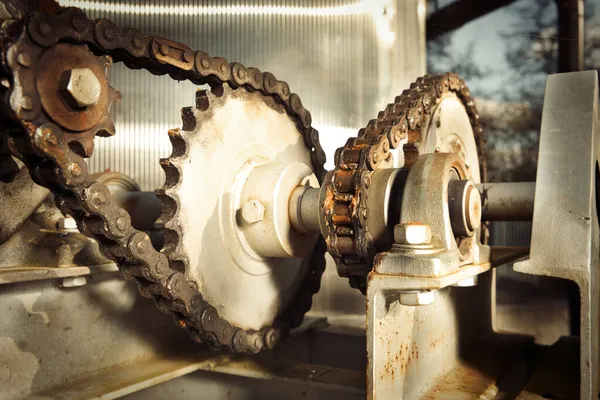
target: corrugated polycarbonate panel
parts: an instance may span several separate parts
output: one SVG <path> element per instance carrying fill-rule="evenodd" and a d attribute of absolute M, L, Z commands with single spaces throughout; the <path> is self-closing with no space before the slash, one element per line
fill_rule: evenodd
<path fill-rule="evenodd" d="M 91 18 L 108 18 L 122 27 L 137 28 L 147 35 L 157 35 L 185 43 L 197 50 L 272 72 L 280 79 L 287 81 L 311 113 L 328 155 L 328 167 L 332 165 L 332 152 L 369 120 L 388 102 L 399 73 L 392 61 L 398 57 L 398 33 L 405 35 L 408 23 L 415 26 L 414 35 L 419 33 L 417 4 L 423 4 L 420 0 L 399 0 L 397 5 L 393 1 L 367 0 L 352 2 L 345 0 L 320 0 L 268 2 L 261 0 L 194 1 L 190 0 L 128 1 L 106 1 L 62 0 L 60 5 L 81 7 Z M 91 171 L 111 170 L 127 173 L 139 182 L 145 190 L 152 190 L 162 185 L 164 177 L 158 159 L 169 155 L 171 149 L 167 133 L 169 128 L 181 127 L 179 112 L 182 107 L 193 105 L 196 86 L 187 82 L 177 82 L 166 76 L 154 76 L 144 71 L 130 71 L 123 65 L 114 65 L 110 74 L 111 84 L 123 93 L 123 101 L 114 108 L 117 136 L 107 139 L 97 138 L 95 154 L 90 161 Z M 416 54 L 414 59 L 405 62 L 419 64 L 416 69 L 421 70 L 421 54 Z"/>

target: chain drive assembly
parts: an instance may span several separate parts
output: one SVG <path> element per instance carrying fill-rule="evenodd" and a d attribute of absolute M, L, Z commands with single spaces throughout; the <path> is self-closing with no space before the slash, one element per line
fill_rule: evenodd
<path fill-rule="evenodd" d="M 368 274 L 371 268 L 376 253 L 388 249 L 377 249 L 372 236 L 367 228 L 369 215 L 367 204 L 373 172 L 383 168 L 392 168 L 392 150 L 398 148 L 402 143 L 405 161 L 404 168 L 409 168 L 415 162 L 421 151 L 420 147 L 430 124 L 436 106 L 446 94 L 455 94 L 463 104 L 469 117 L 475 138 L 483 181 L 485 181 L 487 168 L 484 150 L 485 146 L 478 114 L 470 92 L 464 81 L 454 74 L 448 73 L 441 75 L 431 75 L 422 77 L 417 80 L 381 112 L 376 119 L 371 120 L 366 127 L 360 130 L 357 137 L 350 138 L 344 146 L 335 152 L 335 168 L 327 174 L 324 183 L 326 190 L 324 208 L 327 249 L 336 262 L 338 275 L 349 278 L 351 286 L 365 292 Z"/>
<path fill-rule="evenodd" d="M 193 51 L 185 45 L 157 37 L 147 37 L 133 29 L 121 29 L 109 20 L 90 20 L 80 9 L 66 8 L 53 15 L 35 13 L 22 20 L 0 20 L 0 56 L 4 70 L 0 72 L 0 94 L 2 111 L 18 129 L 9 129 L 11 152 L 25 163 L 35 181 L 51 190 L 61 210 L 75 218 L 81 231 L 97 240 L 106 256 L 115 260 L 126 278 L 135 280 L 142 295 L 154 299 L 160 310 L 173 316 L 177 325 L 188 329 L 192 339 L 217 347 L 225 346 L 234 352 L 255 353 L 271 348 L 293 328 L 298 326 L 311 306 L 312 295 L 319 290 L 321 276 L 325 267 L 325 243 L 320 239 L 312 253 L 310 268 L 293 303 L 271 325 L 259 330 L 244 330 L 231 324 L 220 316 L 178 267 L 180 260 L 172 259 L 169 248 L 158 251 L 153 247 L 147 234 L 133 229 L 129 213 L 115 205 L 106 186 L 90 178 L 84 158 L 91 157 L 95 135 L 108 136 L 114 134 L 114 126 L 110 117 L 111 104 L 119 99 L 119 94 L 108 86 L 106 73 L 111 61 L 122 62 L 130 69 L 145 69 L 155 75 L 169 74 L 174 80 L 188 80 L 198 85 L 210 84 L 214 94 L 227 85 L 235 90 L 259 91 L 282 105 L 301 133 L 310 152 L 314 170 L 321 183 L 325 174 L 323 167 L 325 155 L 319 142 L 318 132 L 311 127 L 311 116 L 285 82 L 279 81 L 270 73 L 212 57 L 201 51 Z M 60 63 L 66 63 L 71 68 L 86 67 L 93 71 L 103 88 L 97 103 L 83 110 L 65 108 L 51 97 L 57 92 L 56 82 L 39 76 L 60 73 Z M 345 169 L 339 167 L 348 157 L 345 152 L 339 156 L 337 174 L 341 171 L 369 172 L 374 167 Z M 375 134 L 368 130 L 356 142 L 355 147 Z M 374 149 L 380 141 L 375 137 L 372 141 Z M 176 131 L 170 137 L 177 140 Z M 164 207 L 163 214 L 172 209 Z M 372 156 L 366 163 L 374 162 Z"/>

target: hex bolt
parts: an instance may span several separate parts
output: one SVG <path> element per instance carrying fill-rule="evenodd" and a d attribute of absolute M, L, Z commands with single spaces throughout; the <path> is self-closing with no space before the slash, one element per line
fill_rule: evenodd
<path fill-rule="evenodd" d="M 22 109 L 28 111 L 32 111 L 34 106 L 33 98 L 29 96 L 23 96 L 21 99 L 21 105 Z"/>
<path fill-rule="evenodd" d="M 436 295 L 436 291 L 414 291 L 410 292 L 404 292 L 400 293 L 399 298 L 400 304 L 407 306 L 421 306 L 428 305 L 432 304 L 435 300 Z"/>
<path fill-rule="evenodd" d="M 61 78 L 60 89 L 64 99 L 73 109 L 83 109 L 95 105 L 99 101 L 102 91 L 102 85 L 94 73 L 90 68 L 73 68 L 75 69 L 65 71 Z"/>
<path fill-rule="evenodd" d="M 28 53 L 22 52 L 24 53 L 20 53 L 17 57 L 17 61 L 21 66 L 26 67 L 26 68 L 31 66 L 31 57 Z"/>
<path fill-rule="evenodd" d="M 430 244 L 432 239 L 431 227 L 427 224 L 415 223 L 404 223 L 398 224 L 394 227 L 394 241 L 396 244 L 407 245 L 423 245 Z"/>
<path fill-rule="evenodd" d="M 65 288 L 70 288 L 79 287 L 83 286 L 87 284 L 87 278 L 84 276 L 78 276 L 74 277 L 71 277 L 63 278 L 60 284 L 60 287 Z"/>
<path fill-rule="evenodd" d="M 242 208 L 242 217 L 248 224 L 252 224 L 264 220 L 265 209 L 264 205 L 258 200 L 251 200 L 246 202 Z"/>
<path fill-rule="evenodd" d="M 70 231 L 77 230 L 77 225 L 75 220 L 71 217 L 60 218 L 57 224 L 57 229 L 60 230 Z"/>

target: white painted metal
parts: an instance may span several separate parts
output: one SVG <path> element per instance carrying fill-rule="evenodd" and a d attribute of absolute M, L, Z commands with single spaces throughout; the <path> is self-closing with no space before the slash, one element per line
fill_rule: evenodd
<path fill-rule="evenodd" d="M 437 152 L 444 152 L 457 154 L 464 163 L 467 168 L 467 176 L 476 184 L 481 182 L 481 175 L 478 154 L 472 127 L 467 113 L 462 103 L 454 93 L 445 95 L 436 107 L 433 114 L 428 123 L 427 135 L 422 141 L 422 154 Z"/>
<path fill-rule="evenodd" d="M 319 186 L 312 174 L 310 154 L 294 123 L 280 106 L 264 102 L 265 97 L 259 93 L 246 93 L 241 97 L 227 90 L 222 98 L 208 96 L 213 107 L 206 112 L 196 111 L 197 126 L 194 131 L 182 133 L 187 142 L 187 151 L 181 164 L 181 182 L 176 191 L 180 201 L 179 220 L 183 234 L 183 247 L 189 259 L 190 269 L 186 272 L 189 279 L 195 281 L 208 302 L 214 306 L 222 317 L 241 328 L 258 330 L 273 321 L 275 317 L 293 298 L 307 267 L 308 260 L 304 258 L 288 258 L 297 255 L 306 255 L 316 240 L 315 235 L 301 235 L 293 230 L 290 222 L 288 205 L 291 192 L 307 177 L 314 186 Z M 245 203 L 257 199 L 265 208 L 264 219 L 251 224 L 244 221 L 241 214 Z M 287 259 L 268 257 L 274 255 Z"/>

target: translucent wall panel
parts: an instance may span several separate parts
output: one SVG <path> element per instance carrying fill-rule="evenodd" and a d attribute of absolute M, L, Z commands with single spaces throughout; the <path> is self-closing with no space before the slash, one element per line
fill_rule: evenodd
<path fill-rule="evenodd" d="M 286 80 L 311 112 L 315 126 L 319 131 L 328 156 L 327 166 L 331 168 L 333 151 L 371 118 L 415 77 L 424 71 L 423 31 L 424 2 L 419 0 L 403 0 L 391 1 L 369 0 L 351 2 L 345 0 L 269 1 L 260 0 L 196 1 L 191 0 L 111 1 L 62 0 L 60 4 L 80 7 L 94 18 L 109 18 L 120 26 L 137 28 L 145 34 L 162 36 L 185 43 L 197 50 L 272 72 L 280 79 Z M 193 104 L 196 87 L 188 82 L 176 82 L 165 76 L 157 77 L 143 71 L 130 71 L 122 65 L 115 65 L 111 72 L 111 84 L 123 93 L 123 101 L 114 109 L 117 131 L 115 138 L 97 140 L 96 153 L 90 162 L 92 171 L 113 170 L 129 174 L 148 191 L 163 184 L 163 174 L 157 159 L 170 155 L 167 129 L 181 126 L 179 109 Z"/>

